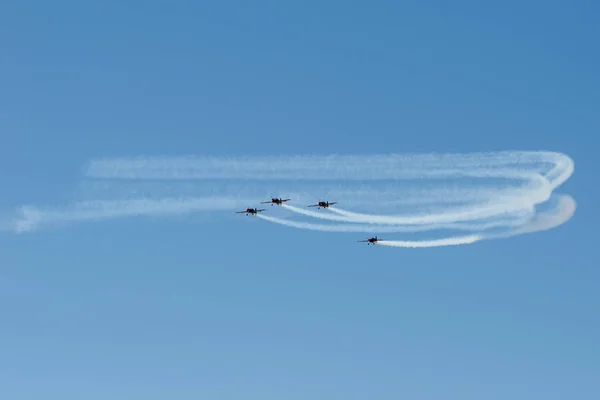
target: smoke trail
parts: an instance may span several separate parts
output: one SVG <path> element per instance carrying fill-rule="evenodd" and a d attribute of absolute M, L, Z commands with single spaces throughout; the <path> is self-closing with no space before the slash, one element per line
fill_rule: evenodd
<path fill-rule="evenodd" d="M 537 232 L 551 229 L 563 224 L 573 216 L 576 208 L 576 204 L 573 198 L 567 195 L 559 195 L 557 198 L 557 206 L 552 210 L 541 213 L 532 220 L 522 226 L 505 233 L 497 234 L 488 234 L 446 238 L 434 240 L 416 241 L 381 241 L 377 243 L 385 246 L 402 247 L 410 247 L 414 248 L 421 247 L 435 247 L 453 245 L 471 244 L 478 241 L 511 237 L 527 233 Z"/>
<path fill-rule="evenodd" d="M 467 244 L 470 244 L 483 239 L 478 235 L 468 235 L 470 236 L 453 237 L 434 240 L 416 241 L 393 241 L 389 240 L 377 242 L 378 244 L 395 247 L 408 247 L 415 248 L 432 247 Z M 362 225 L 322 225 L 292 221 L 267 216 L 258 214 L 261 219 L 295 228 L 316 230 L 332 232 L 367 232 L 375 230 L 374 228 Z M 385 226 L 377 229 L 378 232 L 397 232 L 400 228 L 396 228 Z"/>
<path fill-rule="evenodd" d="M 482 231 L 497 228 L 512 228 L 526 223 L 532 217 L 525 215 L 519 219 L 515 219 L 502 221 L 496 221 L 478 224 L 458 223 L 404 226 L 402 225 L 377 224 L 354 224 L 350 223 L 342 224 L 320 224 L 290 220 L 258 214 L 259 218 L 275 223 L 295 228 L 328 232 L 361 232 L 410 233 L 414 233 L 439 230 L 478 231 Z"/>
<path fill-rule="evenodd" d="M 135 216 L 160 216 L 177 215 L 202 211 L 227 210 L 239 205 L 240 201 L 227 198 L 166 198 L 164 199 L 148 199 L 101 201 L 79 202 L 63 208 L 43 208 L 31 206 L 23 206 L 20 210 L 21 217 L 16 220 L 11 228 L 16 232 L 26 232 L 36 230 L 42 227 L 76 221 L 85 221 L 111 219 Z"/>
<path fill-rule="evenodd" d="M 528 204 L 519 204 L 519 202 L 513 203 L 505 203 L 491 204 L 474 208 L 462 208 L 457 211 L 446 213 L 406 216 L 361 214 L 343 210 L 338 208 L 329 207 L 331 211 L 340 215 L 335 215 L 315 212 L 301 209 L 291 206 L 283 206 L 287 209 L 296 213 L 316 218 L 335 221 L 352 222 L 358 222 L 374 224 L 401 225 L 445 224 L 454 222 L 479 220 L 501 215 L 522 214 L 532 213 L 533 207 Z"/>
<path fill-rule="evenodd" d="M 439 154 L 335 155 L 322 156 L 306 155 L 255 157 L 135 157 L 95 159 L 87 163 L 83 172 L 87 180 L 80 187 L 80 194 L 86 199 L 64 208 L 22 207 L 20 220 L 13 224 L 16 231 L 26 231 L 70 221 L 84 221 L 140 215 L 174 215 L 187 213 L 253 207 L 273 196 L 284 194 L 295 202 L 322 200 L 339 201 L 339 206 L 323 210 L 308 209 L 287 203 L 271 209 L 275 215 L 257 215 L 263 220 L 295 228 L 333 232 L 410 233 L 438 231 L 472 231 L 474 235 L 445 234 L 443 238 L 423 240 L 386 240 L 384 245 L 395 247 L 430 247 L 465 244 L 550 229 L 569 221 L 575 210 L 575 200 L 568 196 L 554 194 L 554 190 L 568 180 L 574 170 L 573 160 L 564 154 L 553 152 L 507 152 L 461 154 Z M 277 217 L 279 212 L 327 222 L 298 221 Z M 141 200 L 122 199 L 147 192 L 158 198 Z M 539 211 L 545 204 L 555 202 L 558 207 L 545 211 Z"/>
<path fill-rule="evenodd" d="M 242 157 L 202 157 L 198 156 L 178 157 L 150 157 L 108 158 L 91 160 L 84 169 L 84 173 L 87 177 L 109 179 L 143 179 L 166 180 L 198 179 L 287 180 L 373 180 L 443 178 L 452 176 L 488 178 L 504 178 L 509 174 L 517 175 L 529 166 L 534 166 L 534 172 L 547 172 L 547 165 L 553 165 L 559 168 L 566 168 L 572 162 L 565 154 L 550 152 L 492 152 L 488 153 L 458 154 L 424 154 L 356 155 L 344 156 L 340 155 L 318 156 L 304 155 L 292 156 Z"/>
<path fill-rule="evenodd" d="M 486 236 L 487 239 L 505 238 L 523 234 L 544 231 L 552 229 L 561 225 L 568 221 L 574 215 L 576 208 L 576 202 L 571 196 L 562 194 L 555 197 L 556 205 L 553 209 L 541 212 L 528 222 L 504 234 L 491 234 Z"/>
<path fill-rule="evenodd" d="M 376 243 L 385 246 L 397 247 L 414 248 L 423 248 L 434 247 L 449 246 L 471 244 L 483 239 L 480 235 L 471 235 L 469 236 L 451 237 L 440 239 L 433 240 L 413 241 L 381 241 Z"/>

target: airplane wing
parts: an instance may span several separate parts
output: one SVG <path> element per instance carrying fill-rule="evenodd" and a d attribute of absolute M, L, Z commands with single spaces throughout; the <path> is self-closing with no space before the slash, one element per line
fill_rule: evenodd
<path fill-rule="evenodd" d="M 237 211 L 239 212 L 235 212 L 238 213 L 247 213 L 247 211 Z"/>
<path fill-rule="evenodd" d="M 316 204 L 312 205 L 307 206 L 309 207 L 314 207 L 319 206 L 319 204 Z"/>
<path fill-rule="evenodd" d="M 356 241 L 359 242 L 368 242 L 368 240 L 358 240 L 360 241 Z"/>
<path fill-rule="evenodd" d="M 331 203 L 327 203 L 330 205 L 337 204 L 337 202 L 329 202 Z"/>
<path fill-rule="evenodd" d="M 266 202 L 261 202 L 261 204 L 265 204 L 272 203 L 272 201 L 264 201 Z"/>
<path fill-rule="evenodd" d="M 256 212 L 266 211 L 264 210 L 266 209 L 259 209 L 261 210 L 256 210 Z"/>
<path fill-rule="evenodd" d="M 292 199 L 283 199 L 280 201 L 285 202 L 290 200 Z"/>

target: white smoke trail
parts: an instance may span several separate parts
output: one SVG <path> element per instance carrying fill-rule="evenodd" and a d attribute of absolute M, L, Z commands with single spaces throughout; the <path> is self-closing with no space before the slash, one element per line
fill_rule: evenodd
<path fill-rule="evenodd" d="M 84 169 L 84 175 L 89 179 L 82 188 L 86 199 L 109 196 L 101 201 L 81 202 L 63 209 L 22 208 L 22 219 L 14 226 L 16 230 L 23 231 L 67 221 L 83 221 L 136 215 L 171 215 L 194 212 L 253 207 L 260 201 L 282 194 L 302 202 L 325 198 L 341 204 L 325 210 L 308 209 L 287 203 L 271 210 L 330 222 L 321 224 L 258 214 L 263 220 L 295 228 L 335 232 L 395 232 L 412 233 L 441 230 L 476 231 L 470 236 L 452 236 L 427 240 L 385 240 L 385 246 L 404 247 L 430 247 L 473 243 L 477 241 L 511 236 L 552 228 L 566 222 L 575 212 L 575 201 L 569 196 L 558 197 L 553 191 L 568 179 L 574 171 L 574 163 L 567 155 L 554 152 L 496 152 L 464 154 L 359 155 L 240 157 L 158 157 L 110 158 L 91 160 Z M 188 200 L 169 198 L 142 203 L 138 200 L 113 200 L 110 196 L 147 192 L 161 195 L 178 193 Z M 541 213 L 538 208 L 556 199 L 559 207 Z"/>
<path fill-rule="evenodd" d="M 330 210 L 338 214 L 336 215 L 321 213 L 305 210 L 291 206 L 285 206 L 285 208 L 291 211 L 316 218 L 336 221 L 369 223 L 373 224 L 406 225 L 441 224 L 464 221 L 471 221 L 485 219 L 503 214 L 508 215 L 515 214 L 532 213 L 534 207 L 527 203 L 520 204 L 516 201 L 513 203 L 505 203 L 491 204 L 474 208 L 462 208 L 456 211 L 445 213 L 408 216 L 380 215 L 356 213 L 336 208 L 330 207 Z"/>
<path fill-rule="evenodd" d="M 486 234 L 447 238 L 435 240 L 415 241 L 380 241 L 378 244 L 395 247 L 410 247 L 414 248 L 421 247 L 435 247 L 453 245 L 471 244 L 478 241 L 511 237 L 527 233 L 537 232 L 551 229 L 561 225 L 570 219 L 574 214 L 576 207 L 575 201 L 571 196 L 565 195 L 559 195 L 557 198 L 557 206 L 552 210 L 541 213 L 532 220 L 525 224 L 508 232 L 497 234 Z"/>
<path fill-rule="evenodd" d="M 525 215 L 519 219 L 508 220 L 504 221 L 496 221 L 478 224 L 459 223 L 405 226 L 401 225 L 377 224 L 352 223 L 340 224 L 319 224 L 292 220 L 257 214 L 258 217 L 271 222 L 295 228 L 328 232 L 359 232 L 412 233 L 440 230 L 475 231 L 482 231 L 497 228 L 509 228 L 519 226 L 525 224 L 531 217 Z"/>
<path fill-rule="evenodd" d="M 453 215 L 433 214 L 412 217 L 408 216 L 403 217 L 382 215 L 360 214 L 329 207 L 330 210 L 341 215 L 334 215 L 324 212 L 322 213 L 306 210 L 296 207 L 283 204 L 282 207 L 296 213 L 320 219 L 342 222 L 354 222 L 381 226 L 390 225 L 395 226 L 397 230 L 387 230 L 390 232 L 415 232 L 424 230 L 439 229 L 463 229 L 467 230 L 488 229 L 495 227 L 519 225 L 532 217 L 534 213 L 531 207 L 515 208 L 511 214 L 507 213 L 507 218 L 500 219 L 492 223 L 479 222 L 478 224 L 472 223 L 460 223 L 466 221 L 473 221 L 483 219 L 472 216 L 469 218 L 465 218 L 464 213 L 454 213 Z M 499 217 L 498 212 L 492 214 L 492 216 Z"/>
<path fill-rule="evenodd" d="M 305 155 L 295 156 L 245 157 L 155 157 L 109 158 L 91 160 L 84 169 L 84 174 L 90 178 L 121 179 L 185 180 L 194 179 L 290 180 L 366 180 L 411 179 L 456 177 L 504 178 L 508 175 L 517 175 L 523 172 L 523 166 L 534 166 L 534 172 L 546 172 L 548 165 L 553 165 L 562 170 L 565 164 L 572 164 L 571 160 L 561 153 L 549 152 L 491 152 L 489 153 L 455 154 L 440 154 L 340 155 L 318 156 Z"/>
<path fill-rule="evenodd" d="M 397 247 L 414 248 L 426 248 L 431 247 L 452 246 L 457 245 L 472 244 L 483 239 L 483 237 L 479 235 L 472 235 L 468 236 L 451 237 L 440 239 L 431 240 L 411 241 L 382 241 L 376 243 L 385 246 Z"/>
<path fill-rule="evenodd" d="M 539 213 L 531 220 L 506 233 L 498 234 L 491 234 L 486 236 L 487 239 L 504 238 L 529 233 L 544 231 L 552 229 L 561 225 L 568 221 L 574 215 L 576 208 L 576 202 L 571 196 L 562 194 L 560 195 L 556 195 L 556 205 L 553 209 L 544 211 Z"/>
<path fill-rule="evenodd" d="M 160 216 L 177 215 L 202 211 L 227 210 L 240 205 L 240 202 L 229 198 L 165 198 L 163 199 L 146 199 L 79 202 L 63 208 L 43 208 L 31 206 L 24 206 L 20 208 L 21 217 L 13 223 L 12 229 L 16 232 L 24 232 L 33 231 L 48 226 L 67 222 L 99 220 L 138 216 Z"/>

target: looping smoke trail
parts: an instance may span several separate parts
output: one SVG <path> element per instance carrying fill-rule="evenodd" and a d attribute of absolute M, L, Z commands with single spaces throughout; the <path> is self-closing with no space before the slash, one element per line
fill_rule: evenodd
<path fill-rule="evenodd" d="M 95 159 L 88 162 L 83 171 L 87 180 L 82 187 L 85 199 L 101 195 L 109 198 L 93 202 L 81 202 L 62 209 L 24 208 L 14 230 L 23 231 L 64 221 L 78 221 L 120 217 L 134 214 L 163 215 L 252 207 L 273 196 L 291 197 L 293 201 L 268 210 L 272 215 L 258 215 L 262 220 L 295 228 L 334 232 L 411 233 L 443 231 L 471 231 L 471 236 L 453 235 L 424 240 L 388 240 L 379 242 L 389 247 L 432 247 L 473 243 L 480 240 L 506 237 L 553 228 L 567 221 L 575 212 L 575 202 L 570 196 L 555 195 L 554 190 L 568 179 L 574 171 L 574 161 L 564 154 L 553 152 L 506 152 L 459 154 L 435 154 L 339 155 L 318 156 L 310 155 L 255 157 L 140 157 Z M 339 202 L 325 210 L 305 208 L 318 200 Z M 158 199 L 129 198 L 116 200 L 110 196 L 127 196 L 151 191 Z M 276 213 L 286 213 L 305 218 L 321 220 L 323 224 L 282 218 Z M 557 206 L 549 210 L 542 209 L 553 201 Z M 171 198 L 178 193 L 187 200 Z"/>
<path fill-rule="evenodd" d="M 507 226 L 512 229 L 498 233 L 485 232 L 477 235 L 448 237 L 434 240 L 404 241 L 385 240 L 377 242 L 386 246 L 403 247 L 432 247 L 473 243 L 480 240 L 507 237 L 556 227 L 570 219 L 575 210 L 575 201 L 569 196 L 554 196 L 558 201 L 558 205 L 555 209 L 536 215 L 536 206 L 553 198 L 553 189 L 563 183 L 572 173 L 574 169 L 572 160 L 565 156 L 558 158 L 555 154 L 546 161 L 551 166 L 545 169 L 540 166 L 532 171 L 498 170 L 493 176 L 498 177 L 504 175 L 507 180 L 515 177 L 528 179 L 527 183 L 518 188 L 502 193 L 496 192 L 489 200 L 459 208 L 448 209 L 443 212 L 403 215 L 381 215 L 353 212 L 333 206 L 328 207 L 332 214 L 315 212 L 284 204 L 284 208 L 298 214 L 315 218 L 348 223 L 347 225 L 325 225 L 293 222 L 288 220 L 276 219 L 270 221 L 303 229 L 346 231 L 361 231 L 360 227 L 371 228 L 371 232 L 416 232 L 437 229 L 445 229 L 485 231 L 493 227 Z M 520 221 L 513 224 L 502 222 L 499 218 L 512 216 L 516 217 L 521 216 Z M 478 176 L 475 170 L 468 173 L 459 175 Z M 472 222 L 461 226 L 459 222 Z M 371 224 L 382 224 L 388 226 L 383 227 Z"/>
<path fill-rule="evenodd" d="M 484 231 L 493 227 L 512 224 L 503 224 L 498 218 L 505 216 L 522 216 L 520 223 L 513 224 L 510 230 L 499 233 L 483 233 L 478 235 L 449 237 L 435 240 L 407 241 L 383 241 L 377 242 L 386 246 L 403 247 L 432 247 L 473 243 L 480 240 L 513 236 L 520 234 L 553 228 L 567 221 L 575 212 L 575 201 L 569 196 L 557 197 L 559 205 L 553 210 L 535 216 L 536 206 L 551 199 L 553 189 L 564 182 L 574 171 L 572 160 L 567 157 L 558 157 L 554 156 L 550 159 L 555 163 L 548 169 L 539 168 L 530 173 L 507 170 L 503 172 L 507 179 L 513 177 L 528 178 L 530 182 L 516 190 L 512 190 L 508 193 L 495 193 L 494 197 L 477 205 L 471 204 L 460 209 L 451 209 L 444 212 L 406 215 L 379 215 L 353 212 L 333 206 L 329 207 L 333 214 L 315 212 L 284 204 L 284 208 L 298 214 L 326 220 L 348 222 L 347 226 L 301 223 L 278 219 L 273 222 L 305 229 L 343 231 L 345 226 L 348 231 L 359 231 L 361 225 L 351 225 L 350 223 L 362 223 L 364 227 L 376 227 L 368 224 L 377 224 L 392 225 L 371 230 L 376 232 L 409 231 L 415 232 L 433 229 L 471 229 L 475 231 Z M 461 226 L 457 223 L 466 221 L 474 222 Z M 495 177 L 503 176 L 502 170 L 496 172 Z M 471 171 L 468 176 L 477 176 L 476 172 Z M 489 220 L 486 224 L 479 221 Z"/>

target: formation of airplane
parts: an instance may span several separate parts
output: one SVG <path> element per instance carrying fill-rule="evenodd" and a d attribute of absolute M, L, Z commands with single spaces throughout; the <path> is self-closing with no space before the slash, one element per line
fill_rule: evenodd
<path fill-rule="evenodd" d="M 283 203 L 292 200 L 290 199 L 276 198 L 272 198 L 268 201 L 261 202 L 261 204 L 282 205 Z M 263 209 L 252 208 L 248 208 L 243 211 L 237 211 L 238 214 L 254 215 L 267 210 Z M 310 207 L 327 208 L 332 205 L 338 202 L 320 201 L 318 203 L 307 206 Z M 360 240 L 357 242 L 366 242 L 368 245 L 373 244 L 377 244 L 377 242 L 382 240 L 376 236 L 364 240 Z"/>

